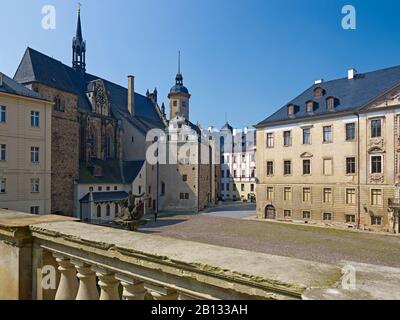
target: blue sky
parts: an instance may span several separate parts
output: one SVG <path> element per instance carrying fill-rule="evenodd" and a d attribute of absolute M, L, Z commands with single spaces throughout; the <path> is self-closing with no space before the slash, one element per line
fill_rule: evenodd
<path fill-rule="evenodd" d="M 398 18 L 400 1 L 350 0 L 346 1 L 326 0 L 282 0 L 276 1 L 254 0 L 114 0 L 80 0 L 82 7 L 83 34 L 87 44 L 87 71 L 126 86 L 128 73 L 136 75 L 136 90 L 144 95 L 147 88 L 158 88 L 159 100 L 167 102 L 167 94 L 174 81 L 177 70 L 177 51 L 181 50 L 184 82 L 192 94 L 191 107 L 191 120 L 205 126 L 213 125 L 219 127 L 223 125 L 226 113 L 231 124 L 239 128 L 258 123 L 313 84 L 314 80 L 322 78 L 326 80 L 344 77 L 348 68 L 355 67 L 359 72 L 363 72 L 400 64 L 400 25 Z M 65 0 L 0 0 L 0 19 L 2 27 L 2 49 L 0 53 L 0 71 L 13 76 L 27 45 L 69 64 L 71 63 L 71 45 L 76 26 L 77 1 Z M 357 30 L 343 30 L 341 26 L 342 15 L 341 10 L 346 3 L 355 6 L 357 13 Z M 41 28 L 42 7 L 49 4 L 55 6 L 57 11 L 57 25 L 55 30 L 45 30 Z"/>

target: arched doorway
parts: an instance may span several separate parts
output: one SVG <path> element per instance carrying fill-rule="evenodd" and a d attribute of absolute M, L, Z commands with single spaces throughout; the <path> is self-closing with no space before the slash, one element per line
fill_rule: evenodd
<path fill-rule="evenodd" d="M 265 219 L 271 220 L 275 220 L 276 218 L 276 212 L 275 207 L 271 205 L 267 205 L 265 209 Z"/>

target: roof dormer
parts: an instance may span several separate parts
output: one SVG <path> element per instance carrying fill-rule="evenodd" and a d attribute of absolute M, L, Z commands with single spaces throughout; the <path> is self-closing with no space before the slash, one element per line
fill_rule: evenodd
<path fill-rule="evenodd" d="M 321 87 L 316 87 L 314 90 L 315 99 L 316 98 L 318 99 L 324 96 L 325 94 L 325 90 Z"/>
<path fill-rule="evenodd" d="M 328 112 L 332 112 L 336 110 L 335 109 L 337 105 L 337 101 L 338 101 L 335 97 L 331 96 L 326 98 L 326 109 Z"/>

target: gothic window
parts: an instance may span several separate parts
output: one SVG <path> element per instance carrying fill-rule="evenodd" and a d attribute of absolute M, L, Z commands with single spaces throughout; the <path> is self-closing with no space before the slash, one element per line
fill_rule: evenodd
<path fill-rule="evenodd" d="M 111 205 L 107 204 L 106 209 L 106 216 L 109 217 L 110 217 L 110 206 Z"/>
<path fill-rule="evenodd" d="M 101 213 L 102 215 L 101 210 L 102 212 L 101 207 L 99 204 L 97 207 L 97 218 L 101 218 Z"/>
<path fill-rule="evenodd" d="M 64 104 L 60 97 L 58 96 L 57 95 L 54 99 L 54 109 L 55 111 L 64 112 L 65 110 Z"/>
<path fill-rule="evenodd" d="M 106 137 L 106 141 L 105 154 L 106 158 L 111 158 L 112 156 L 113 151 L 112 153 L 113 146 L 112 137 L 112 136 L 108 134 Z"/>

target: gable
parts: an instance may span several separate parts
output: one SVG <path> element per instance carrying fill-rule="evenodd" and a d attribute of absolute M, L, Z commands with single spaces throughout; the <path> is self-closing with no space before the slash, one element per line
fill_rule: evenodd
<path fill-rule="evenodd" d="M 362 111 L 366 111 L 375 110 L 386 107 L 392 107 L 399 106 L 400 104 L 400 85 L 394 88 L 388 92 L 385 93 L 367 105 L 362 109 Z"/>

